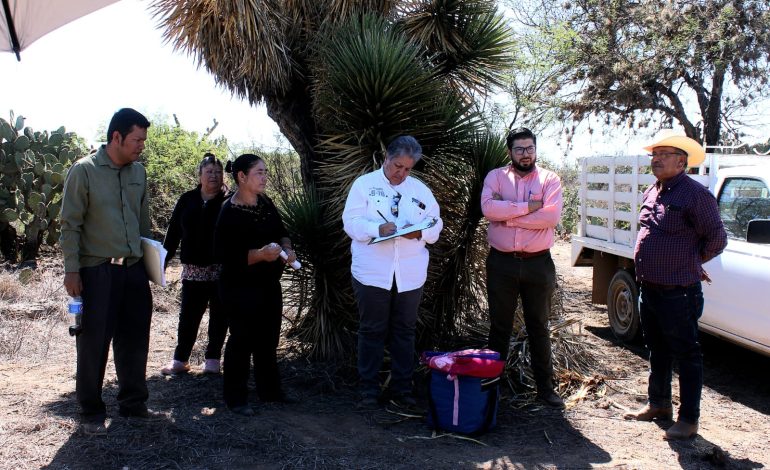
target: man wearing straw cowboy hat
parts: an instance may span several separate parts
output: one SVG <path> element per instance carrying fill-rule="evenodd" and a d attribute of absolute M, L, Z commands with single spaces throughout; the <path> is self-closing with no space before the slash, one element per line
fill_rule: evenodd
<path fill-rule="evenodd" d="M 644 192 L 638 236 L 634 252 L 636 278 L 641 284 L 640 315 L 645 343 L 650 352 L 650 370 L 648 388 L 648 404 L 638 411 L 625 414 L 624 418 L 645 421 L 672 418 L 671 384 L 673 360 L 679 362 L 680 406 L 677 422 L 666 431 L 666 439 L 688 439 L 698 432 L 699 407 L 703 378 L 702 358 L 698 338 L 698 320 L 703 310 L 702 280 L 711 282 L 701 265 L 723 252 L 727 241 L 715 198 L 708 189 L 686 175 L 686 167 L 701 165 L 706 153 L 698 142 L 672 129 L 663 129 L 644 149 L 650 151 L 652 173 L 658 180 Z"/>

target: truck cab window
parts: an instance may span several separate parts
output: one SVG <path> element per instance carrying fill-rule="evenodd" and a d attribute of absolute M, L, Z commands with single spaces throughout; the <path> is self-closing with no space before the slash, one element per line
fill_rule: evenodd
<path fill-rule="evenodd" d="M 756 219 L 770 219 L 770 192 L 765 183 L 757 179 L 742 177 L 726 179 L 718 198 L 719 211 L 729 238 L 745 241 L 749 221 Z"/>

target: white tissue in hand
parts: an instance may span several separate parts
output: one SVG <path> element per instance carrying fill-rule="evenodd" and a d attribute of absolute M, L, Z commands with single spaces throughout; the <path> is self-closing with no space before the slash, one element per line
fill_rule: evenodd
<path fill-rule="evenodd" d="M 301 263 L 296 258 L 292 263 L 288 264 L 294 269 L 297 270 L 301 268 Z M 282 249 L 279 255 L 285 260 L 289 259 L 287 253 L 283 250 Z"/>
<path fill-rule="evenodd" d="M 301 268 L 301 263 L 296 259 L 291 263 L 288 264 L 294 269 L 297 270 Z M 285 260 L 289 259 L 287 253 L 283 250 L 279 253 L 279 256 Z M 275 243 L 271 243 L 270 246 L 273 247 L 278 247 L 279 245 Z"/>

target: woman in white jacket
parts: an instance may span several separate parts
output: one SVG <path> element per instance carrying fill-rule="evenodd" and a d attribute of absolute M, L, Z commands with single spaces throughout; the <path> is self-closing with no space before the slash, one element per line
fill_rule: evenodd
<path fill-rule="evenodd" d="M 414 347 L 417 312 L 427 274 L 429 254 L 425 243 L 436 243 L 443 225 L 438 205 L 430 189 L 419 180 L 409 175 L 413 167 L 422 158 L 422 148 L 413 136 L 399 136 L 389 144 L 382 168 L 361 176 L 354 182 L 348 195 L 343 215 L 344 229 L 351 239 L 353 289 L 357 300 L 360 320 L 358 335 L 358 369 L 361 387 L 360 408 L 373 408 L 379 405 L 380 393 L 379 375 L 386 339 L 391 360 L 390 399 L 397 406 L 408 408 L 416 405 L 412 393 L 412 377 L 414 365 Z"/>

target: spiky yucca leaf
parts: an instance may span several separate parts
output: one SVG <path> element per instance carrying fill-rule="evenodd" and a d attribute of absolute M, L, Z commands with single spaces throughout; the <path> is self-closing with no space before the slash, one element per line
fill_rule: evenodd
<path fill-rule="evenodd" d="M 460 100 L 446 92 L 445 84 L 433 76 L 433 72 L 422 58 L 422 51 L 415 45 L 410 43 L 383 18 L 368 14 L 336 27 L 328 28 L 317 54 L 318 73 L 315 87 L 316 93 L 315 111 L 323 138 L 319 147 L 327 154 L 333 155 L 341 162 L 362 158 L 370 161 L 373 154 L 380 153 L 391 139 L 400 134 L 412 134 L 424 139 L 445 134 L 449 127 L 447 120 L 468 115 Z"/>
<path fill-rule="evenodd" d="M 447 76 L 451 84 L 459 90 L 480 92 L 487 90 L 491 86 L 501 86 L 511 61 L 512 34 L 503 17 L 496 11 L 496 2 L 489 0 L 408 0 L 401 8 L 400 24 L 408 37 L 422 46 L 439 74 Z"/>
<path fill-rule="evenodd" d="M 327 156 L 322 164 L 319 179 L 325 186 L 335 187 L 345 192 L 356 177 L 379 166 L 382 160 L 385 146 L 398 135 L 412 134 L 423 144 L 424 152 L 429 158 L 438 149 L 466 139 L 469 134 L 480 128 L 480 121 L 475 113 L 437 77 L 422 56 L 422 51 L 414 44 L 410 43 L 384 19 L 371 15 L 364 15 L 348 23 L 327 30 L 317 54 L 318 73 L 317 77 L 315 110 L 323 138 L 318 148 Z"/>
<path fill-rule="evenodd" d="M 325 216 L 323 206 L 317 198 L 317 191 L 312 187 L 300 189 L 295 185 L 296 191 L 285 194 L 279 210 L 291 235 L 295 250 L 303 266 L 301 270 L 287 272 L 292 287 L 284 293 L 287 306 L 294 309 L 295 315 L 292 332 L 306 348 L 310 358 L 333 359 L 343 358 L 354 346 L 354 337 L 351 332 L 355 319 L 354 301 L 349 290 L 337 286 L 350 284 L 349 272 L 337 269 L 329 261 L 329 253 L 339 253 L 343 264 L 349 249 L 339 243 L 339 229 L 334 220 Z"/>
<path fill-rule="evenodd" d="M 282 2 L 277 0 L 248 1 L 186 0 L 156 0 L 152 6 L 154 15 L 165 29 L 164 38 L 177 49 L 194 56 L 198 64 L 202 65 L 214 75 L 218 81 L 240 97 L 247 98 L 253 103 L 262 101 L 265 94 L 279 94 L 286 91 L 297 70 L 288 46 L 291 42 L 286 33 L 289 29 L 286 15 L 282 8 Z"/>
<path fill-rule="evenodd" d="M 432 260 L 422 310 L 420 331 L 425 343 L 437 343 L 457 332 L 456 325 L 468 318 L 477 319 L 482 308 L 478 300 L 483 290 L 483 259 L 486 248 L 480 228 L 479 192 L 486 171 L 506 158 L 504 144 L 481 136 L 481 123 L 477 116 L 452 88 L 446 86 L 446 77 L 435 73 L 418 44 L 406 41 L 400 31 L 381 18 L 365 15 L 360 19 L 329 30 L 317 54 L 319 69 L 315 111 L 326 138 L 320 146 L 327 158 L 319 165 L 319 178 L 328 208 L 326 215 L 339 220 L 348 190 L 355 178 L 378 167 L 383 159 L 384 148 L 397 134 L 415 135 L 423 145 L 425 159 L 413 174 L 424 181 L 433 191 L 441 207 L 444 229 L 438 243 L 430 248 Z"/>
<path fill-rule="evenodd" d="M 248 1 L 186 0 L 154 0 L 150 7 L 164 32 L 164 39 L 172 44 L 176 49 L 194 56 L 198 65 L 202 65 L 214 75 L 217 81 L 239 97 L 246 98 L 252 103 L 259 103 L 267 99 L 302 90 L 310 80 L 306 63 L 308 52 L 315 43 L 318 30 L 325 24 L 344 21 L 362 11 L 369 11 L 390 17 L 395 1 L 389 0 L 270 0 Z"/>
<path fill-rule="evenodd" d="M 428 280 L 424 291 L 426 298 L 421 335 L 421 347 L 445 346 L 461 333 L 464 325 L 472 325 L 483 319 L 485 308 L 484 298 L 486 294 L 485 257 L 487 252 L 486 233 L 480 206 L 480 195 L 484 179 L 489 171 L 506 164 L 508 160 L 503 139 L 483 134 L 476 134 L 449 158 L 439 159 L 437 165 L 431 165 L 429 178 L 434 184 L 434 192 L 440 205 L 445 223 L 439 242 L 431 248 L 431 261 Z"/>

